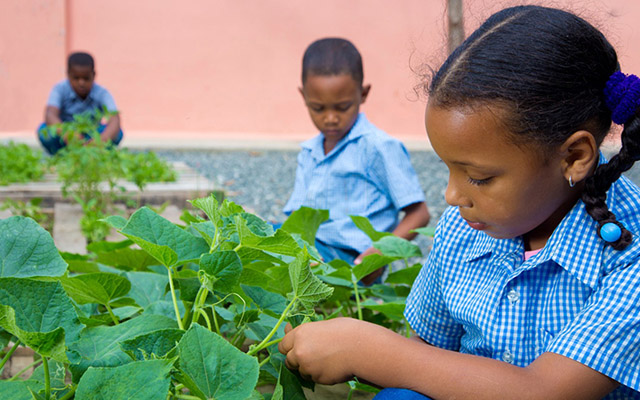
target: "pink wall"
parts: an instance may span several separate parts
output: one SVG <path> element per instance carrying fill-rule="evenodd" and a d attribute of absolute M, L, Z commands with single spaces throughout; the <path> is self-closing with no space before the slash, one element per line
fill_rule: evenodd
<path fill-rule="evenodd" d="M 254 1 L 196 0 L 114 0 L 99 2 L 88 0 L 3 0 L 0 18 L 0 135 L 32 135 L 33 128 L 41 121 L 45 102 L 52 84 L 64 77 L 66 52 L 87 49 L 96 57 L 97 80 L 112 92 L 121 111 L 124 127 L 130 137 L 176 133 L 179 137 L 205 135 L 233 139 L 303 139 L 315 133 L 298 92 L 301 57 L 306 45 L 321 36 L 341 36 L 351 39 L 364 55 L 365 80 L 373 85 L 372 92 L 363 109 L 374 123 L 396 136 L 406 140 L 424 140 L 423 101 L 416 98 L 413 87 L 419 82 L 411 68 L 426 60 L 435 66 L 443 59 L 445 48 L 445 0 L 407 0 L 396 2 L 385 0 L 326 0 L 321 3 L 286 0 Z M 563 6 L 579 13 L 602 28 L 620 52 L 624 71 L 640 73 L 640 58 L 634 43 L 640 42 L 640 3 L 626 0 L 566 0 L 542 3 Z M 471 31 L 486 16 L 513 1 L 468 0 L 465 11 L 467 31 Z"/>

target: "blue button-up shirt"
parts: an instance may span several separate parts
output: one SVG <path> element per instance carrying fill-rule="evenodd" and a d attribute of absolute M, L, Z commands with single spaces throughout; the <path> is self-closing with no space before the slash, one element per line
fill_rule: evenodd
<path fill-rule="evenodd" d="M 424 194 L 410 160 L 407 150 L 401 142 L 375 127 L 361 112 L 353 127 L 330 153 L 324 154 L 324 138 L 321 134 L 301 144 L 302 149 L 298 156 L 298 164 L 293 192 L 283 211 L 288 215 L 302 206 L 330 210 L 330 219 L 321 225 L 317 233 L 317 239 L 330 246 L 362 252 L 372 245 L 370 239 L 354 225 L 349 216 L 356 215 L 368 217 L 375 228 L 380 231 L 392 231 L 398 223 L 398 213 L 404 207 L 425 200 Z"/>
<path fill-rule="evenodd" d="M 611 186 L 606 202 L 617 217 L 634 236 L 633 243 L 620 252 L 604 244 L 597 234 L 597 223 L 586 213 L 584 203 L 580 200 L 561 222 L 540 252 L 525 261 L 523 238 L 495 239 L 480 231 L 472 230 L 460 216 L 458 208 L 449 208 L 439 221 L 432 251 L 415 282 L 407 302 L 405 315 L 411 326 L 425 341 L 442 348 L 498 359 L 520 366 L 526 366 L 544 352 L 553 352 L 568 357 L 610 377 L 624 385 L 606 398 L 640 398 L 640 326 L 640 189 L 623 176 Z"/>
<path fill-rule="evenodd" d="M 103 87 L 93 82 L 91 90 L 85 99 L 81 99 L 73 89 L 68 79 L 66 79 L 54 85 L 46 105 L 54 106 L 60 110 L 60 117 L 63 122 L 72 121 L 74 115 L 83 113 L 88 111 L 92 111 L 106 107 L 108 111 L 118 111 L 115 102 L 111 94 Z"/>

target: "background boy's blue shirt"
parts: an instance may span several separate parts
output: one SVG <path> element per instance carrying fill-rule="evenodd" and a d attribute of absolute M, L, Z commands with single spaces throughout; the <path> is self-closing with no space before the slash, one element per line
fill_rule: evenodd
<path fill-rule="evenodd" d="M 561 354 L 599 371 L 624 385 L 606 398 L 640 398 L 640 377 L 640 214 L 640 190 L 623 176 L 609 189 L 607 201 L 611 210 L 634 236 L 634 242 L 624 251 L 615 251 L 597 236 L 597 223 L 586 213 L 583 201 L 579 201 L 556 229 L 542 251 L 528 260 L 523 260 L 524 244 L 521 238 L 497 240 L 469 227 L 459 214 L 458 208 L 449 208 L 439 221 L 433 248 L 424 267 L 415 282 L 408 300 L 405 315 L 414 330 L 426 341 L 439 347 L 502 360 L 521 366 L 527 365 L 544 352 Z"/>
<path fill-rule="evenodd" d="M 398 213 L 402 208 L 415 203 L 425 201 L 425 196 L 411 163 L 408 153 L 402 143 L 373 126 L 361 112 L 352 128 L 330 153 L 325 155 L 323 147 L 324 139 L 321 134 L 303 143 L 301 151 L 298 156 L 298 164 L 293 192 L 283 211 L 288 215 L 302 206 L 330 210 L 330 220 L 320 225 L 316 238 L 328 245 L 362 252 L 372 245 L 370 239 L 353 224 L 349 215 L 361 215 L 369 218 L 376 229 L 382 231 L 391 231 L 398 224 Z"/>
<path fill-rule="evenodd" d="M 91 90 L 84 100 L 79 97 L 73 89 L 68 79 L 66 79 L 54 85 L 46 105 L 57 107 L 60 111 L 60 117 L 63 122 L 67 122 L 73 120 L 73 115 L 79 114 L 97 109 L 101 109 L 105 105 L 108 111 L 118 111 L 115 102 L 108 90 L 98 84 L 93 83 Z"/>

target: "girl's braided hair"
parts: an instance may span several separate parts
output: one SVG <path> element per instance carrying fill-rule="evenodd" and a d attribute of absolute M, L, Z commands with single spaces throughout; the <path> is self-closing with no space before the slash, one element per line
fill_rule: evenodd
<path fill-rule="evenodd" d="M 622 133 L 622 149 L 606 164 L 600 165 L 592 176 L 586 179 L 582 197 L 587 211 L 600 226 L 610 221 L 621 227 L 622 233 L 619 239 L 611 243 L 615 249 L 622 250 L 632 241 L 632 234 L 618 222 L 606 205 L 606 194 L 612 183 L 640 157 L 640 122 L 637 111 L 640 99 L 640 82 L 636 87 L 637 94 L 636 101 L 611 100 L 611 94 L 605 95 L 605 87 L 619 67 L 616 52 L 601 32 L 580 17 L 562 10 L 530 5 L 507 8 L 491 16 L 452 53 L 426 86 L 430 103 L 442 108 L 471 107 L 491 102 L 503 106 L 509 111 L 506 123 L 514 134 L 514 140 L 519 143 L 536 143 L 543 148 L 554 149 L 576 131 L 586 130 L 592 133 L 599 147 L 611 127 L 612 111 L 608 106 L 620 103 L 626 106 L 627 116 Z M 621 97 L 633 95 L 633 90 L 620 90 L 613 94 Z M 629 113 L 629 104 L 635 106 Z"/>

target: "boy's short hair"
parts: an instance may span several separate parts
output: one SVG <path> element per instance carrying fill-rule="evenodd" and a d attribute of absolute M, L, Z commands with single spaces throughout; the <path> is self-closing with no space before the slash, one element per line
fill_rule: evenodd
<path fill-rule="evenodd" d="M 354 45 L 350 41 L 340 38 L 323 38 L 316 41 L 309 45 L 304 54 L 302 65 L 302 84 L 306 82 L 307 76 L 311 74 L 327 76 L 330 75 L 349 74 L 361 87 L 363 82 L 363 68 L 361 55 Z"/>
<path fill-rule="evenodd" d="M 67 64 L 68 70 L 73 66 L 89 66 L 93 71 L 94 67 L 94 61 L 93 57 L 89 54 L 85 52 L 75 52 L 69 55 Z"/>

